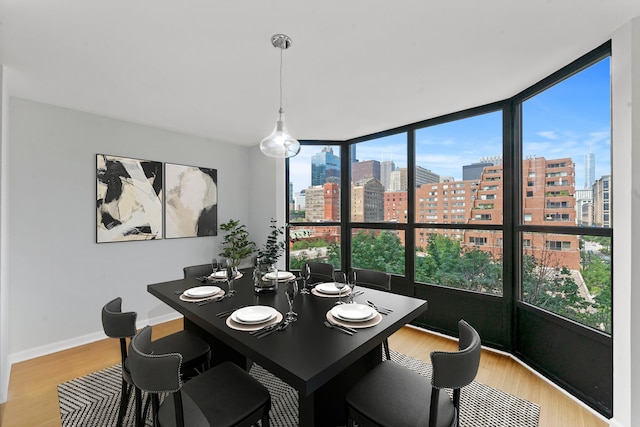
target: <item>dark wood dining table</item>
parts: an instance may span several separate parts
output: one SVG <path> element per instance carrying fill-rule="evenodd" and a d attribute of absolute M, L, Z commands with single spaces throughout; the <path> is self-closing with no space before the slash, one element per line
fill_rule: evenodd
<path fill-rule="evenodd" d="M 234 282 L 236 294 L 219 302 L 213 302 L 203 305 L 180 300 L 180 291 L 203 285 L 195 277 L 147 285 L 149 292 L 184 316 L 184 327 L 197 333 L 211 344 L 213 363 L 231 360 L 247 370 L 254 361 L 297 390 L 299 407 L 299 426 L 325 426 L 346 425 L 346 406 L 344 397 L 349 388 L 367 372 L 382 360 L 382 343 L 389 336 L 427 310 L 427 301 L 401 295 L 364 288 L 355 288 L 365 292 L 355 297 L 355 302 L 364 303 L 368 300 L 378 305 L 393 309 L 391 313 L 383 315 L 380 323 L 372 327 L 359 329 L 357 333 L 350 336 L 324 326 L 327 312 L 335 305 L 337 298 L 320 297 L 313 294 L 299 294 L 294 301 L 294 310 L 298 315 L 297 320 L 284 329 L 259 339 L 245 331 L 234 330 L 226 325 L 226 318 L 215 316 L 220 312 L 247 305 L 263 305 L 273 307 L 284 314 L 289 310 L 282 284 L 276 292 L 256 294 L 253 287 L 252 270 L 241 270 L 243 277 Z M 215 284 L 226 290 L 226 282 Z"/>

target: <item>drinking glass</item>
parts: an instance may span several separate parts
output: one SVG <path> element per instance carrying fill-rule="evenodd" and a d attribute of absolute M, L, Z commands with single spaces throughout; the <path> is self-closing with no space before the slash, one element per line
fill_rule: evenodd
<path fill-rule="evenodd" d="M 301 270 L 301 277 L 303 281 L 303 285 L 300 291 L 301 294 L 310 294 L 310 291 L 307 286 L 311 276 L 311 273 L 308 265 L 306 263 Z"/>
<path fill-rule="evenodd" d="M 212 270 L 215 278 L 216 273 L 219 271 L 220 266 L 217 258 L 213 258 L 211 263 L 212 265 Z"/>
<path fill-rule="evenodd" d="M 234 286 L 234 274 L 232 261 L 233 260 L 229 259 L 226 262 L 226 279 L 228 286 L 228 295 L 232 297 L 235 293 Z"/>
<path fill-rule="evenodd" d="M 290 280 L 285 283 L 285 292 L 289 306 L 289 310 L 286 314 L 285 322 L 291 322 L 295 321 L 297 317 L 297 313 L 293 312 L 293 303 L 296 296 L 298 292 L 298 279 L 294 280 Z"/>
<path fill-rule="evenodd" d="M 342 272 L 337 272 L 335 273 L 334 274 L 334 284 L 338 291 L 339 298 L 336 304 L 344 304 L 341 300 L 341 296 L 343 288 L 347 285 L 346 274 Z"/>
<path fill-rule="evenodd" d="M 354 293 L 356 285 L 356 273 L 357 272 L 353 271 L 351 277 L 350 275 L 346 275 L 347 281 L 347 285 L 350 289 L 349 300 L 350 303 L 354 303 Z"/>

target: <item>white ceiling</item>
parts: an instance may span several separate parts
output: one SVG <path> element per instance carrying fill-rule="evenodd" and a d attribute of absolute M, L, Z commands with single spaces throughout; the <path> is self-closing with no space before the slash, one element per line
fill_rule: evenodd
<path fill-rule="evenodd" d="M 608 40 L 614 31 L 640 13 L 640 0 L 439 0 L 324 0 L 320 2 L 297 0 L 0 0 L 0 63 L 4 65 L 10 95 L 242 145 L 255 145 L 273 129 L 278 107 L 279 50 L 270 45 L 271 35 L 283 32 L 292 38 L 293 46 L 284 52 L 284 107 L 290 132 L 299 139 L 349 139 L 509 97 Z"/>

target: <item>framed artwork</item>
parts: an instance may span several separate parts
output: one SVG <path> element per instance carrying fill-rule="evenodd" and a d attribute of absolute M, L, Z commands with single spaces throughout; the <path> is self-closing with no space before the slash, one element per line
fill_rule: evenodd
<path fill-rule="evenodd" d="M 217 236 L 217 170 L 213 169 L 165 163 L 165 238 L 175 238 L 209 236 Z"/>
<path fill-rule="evenodd" d="M 97 209 L 97 228 L 96 239 L 97 243 L 127 241 L 162 239 L 163 235 L 162 224 L 162 193 L 163 177 L 162 162 L 135 159 L 101 154 L 97 154 L 96 161 L 96 169 L 97 187 L 96 191 Z"/>

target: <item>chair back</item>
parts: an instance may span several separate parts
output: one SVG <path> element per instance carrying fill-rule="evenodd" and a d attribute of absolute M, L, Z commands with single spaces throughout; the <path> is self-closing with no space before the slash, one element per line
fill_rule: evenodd
<path fill-rule="evenodd" d="M 201 265 L 197 265 L 184 267 L 183 270 L 184 278 L 208 276 L 213 273 L 213 268 L 211 264 L 203 264 Z"/>
<path fill-rule="evenodd" d="M 432 383 L 433 387 L 440 389 L 445 388 L 458 389 L 471 383 L 478 372 L 481 350 L 481 342 L 480 337 L 476 330 L 463 320 L 458 321 L 459 333 L 459 352 L 449 352 L 435 351 L 431 353 L 431 359 L 433 368 Z"/>
<path fill-rule="evenodd" d="M 386 291 L 391 291 L 391 275 L 388 273 L 379 271 L 364 269 L 353 268 L 352 272 L 354 276 L 354 283 L 358 286 L 363 286 Z"/>
<path fill-rule="evenodd" d="M 314 262 L 307 262 L 306 265 L 308 266 L 310 273 L 310 277 L 309 283 L 330 282 L 334 282 L 334 274 L 335 270 L 333 265 L 328 263 Z"/>
<path fill-rule="evenodd" d="M 132 338 L 129 347 L 129 366 L 134 384 L 141 390 L 152 393 L 176 392 L 182 387 L 181 372 L 182 355 L 178 353 L 152 354 L 151 338 L 152 326 L 147 326 Z"/>
<path fill-rule="evenodd" d="M 122 299 L 118 297 L 105 304 L 102 310 L 102 323 L 104 332 L 108 337 L 120 339 L 120 343 L 122 363 L 124 364 L 127 355 L 126 338 L 132 338 L 136 333 L 136 323 L 137 313 L 133 312 L 121 312 Z"/>

